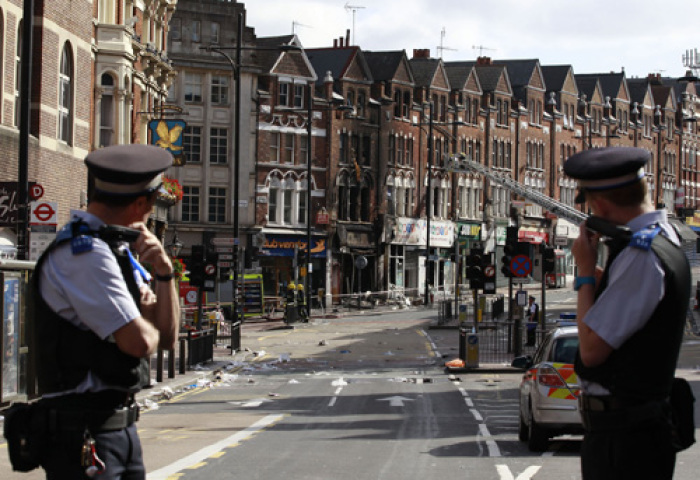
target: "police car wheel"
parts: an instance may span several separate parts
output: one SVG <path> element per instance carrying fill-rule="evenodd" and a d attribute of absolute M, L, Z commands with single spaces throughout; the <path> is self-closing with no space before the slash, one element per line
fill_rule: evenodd
<path fill-rule="evenodd" d="M 529 437 L 529 429 L 523 417 L 521 412 L 519 416 L 519 422 L 518 437 L 521 442 L 527 442 Z"/>
<path fill-rule="evenodd" d="M 545 452 L 548 448 L 549 438 L 545 429 L 535 422 L 531 409 L 530 411 L 529 418 L 530 422 L 529 426 L 528 445 L 529 450 L 533 452 Z"/>

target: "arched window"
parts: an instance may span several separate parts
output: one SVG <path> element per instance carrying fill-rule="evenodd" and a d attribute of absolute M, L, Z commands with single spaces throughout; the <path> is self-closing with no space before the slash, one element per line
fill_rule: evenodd
<path fill-rule="evenodd" d="M 102 89 L 100 108 L 100 129 L 99 133 L 100 137 L 100 147 L 112 146 L 115 142 L 115 107 L 114 90 L 115 84 L 114 77 L 107 73 L 102 74 L 100 82 Z"/>
<path fill-rule="evenodd" d="M 73 118 L 73 77 L 74 79 L 72 52 L 69 43 L 66 43 L 61 54 L 59 80 L 58 130 L 58 139 L 72 146 Z"/>

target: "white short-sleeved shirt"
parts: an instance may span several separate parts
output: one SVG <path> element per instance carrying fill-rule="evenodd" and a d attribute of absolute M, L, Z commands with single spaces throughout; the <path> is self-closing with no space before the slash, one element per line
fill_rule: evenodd
<path fill-rule="evenodd" d="M 137 305 L 131 295 L 123 278 L 121 270 L 114 255 L 107 244 L 99 238 L 93 238 L 93 246 L 91 251 L 77 254 L 72 253 L 70 240 L 65 242 L 54 249 L 45 260 L 40 273 L 40 292 L 45 302 L 61 317 L 80 328 L 93 330 L 101 339 L 109 339 L 114 332 L 141 315 Z M 91 229 L 97 230 L 103 223 L 100 219 L 84 211 L 72 211 L 71 216 L 80 218 L 88 224 Z M 89 374 L 85 381 L 80 384 L 76 391 L 95 391 L 107 388 L 95 377 Z M 136 276 L 140 288 L 144 283 L 140 276 Z"/>
<path fill-rule="evenodd" d="M 658 258 L 653 251 L 628 246 L 616 257 L 610 266 L 607 286 L 589 310 L 583 320 L 592 330 L 614 349 L 618 349 L 635 333 L 645 325 L 665 294 L 664 279 L 664 271 Z M 664 235 L 678 246 L 680 241 L 674 229 L 668 222 L 666 210 L 659 210 L 638 216 L 627 225 L 633 233 L 652 225 L 657 225 L 661 228 L 660 235 Z M 586 393 L 600 395 L 610 393 L 601 386 L 581 379 Z"/>

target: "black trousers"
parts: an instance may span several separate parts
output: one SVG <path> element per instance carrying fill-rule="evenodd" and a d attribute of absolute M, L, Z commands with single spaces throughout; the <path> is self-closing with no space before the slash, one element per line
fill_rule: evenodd
<path fill-rule="evenodd" d="M 95 433 L 91 434 L 96 442 L 96 450 L 99 457 L 105 464 L 106 468 L 104 472 L 94 477 L 100 480 L 144 480 L 146 476 L 140 440 L 137 433 L 136 424 L 132 424 L 128 427 L 120 430 Z M 42 465 L 46 473 L 47 480 L 88 479 L 85 473 L 85 469 L 81 464 L 81 452 L 84 439 L 83 432 L 76 430 L 63 430 L 52 433 L 48 454 Z"/>
<path fill-rule="evenodd" d="M 676 454 L 671 445 L 671 428 L 666 414 L 638 421 L 631 415 L 624 412 L 613 412 L 587 412 L 590 422 L 585 432 L 581 452 L 581 464 L 583 480 L 668 480 L 672 479 L 675 466 Z"/>

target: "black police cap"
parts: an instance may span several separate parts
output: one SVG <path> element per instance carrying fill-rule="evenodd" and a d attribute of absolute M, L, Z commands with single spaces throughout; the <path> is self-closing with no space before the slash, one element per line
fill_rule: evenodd
<path fill-rule="evenodd" d="M 173 164 L 173 157 L 166 149 L 150 145 L 130 144 L 112 146 L 93 151 L 85 158 L 85 162 L 95 182 L 95 190 L 104 194 L 118 196 L 137 196 L 151 193 L 157 190 L 162 184 L 161 174 Z"/>
<path fill-rule="evenodd" d="M 650 160 L 651 156 L 647 150 L 633 147 L 607 147 L 586 150 L 571 156 L 564 164 L 564 172 L 570 177 L 578 180 L 579 193 L 574 201 L 582 204 L 585 200 L 584 192 L 589 191 L 600 191 L 618 188 L 632 184 L 644 178 L 644 165 Z"/>

